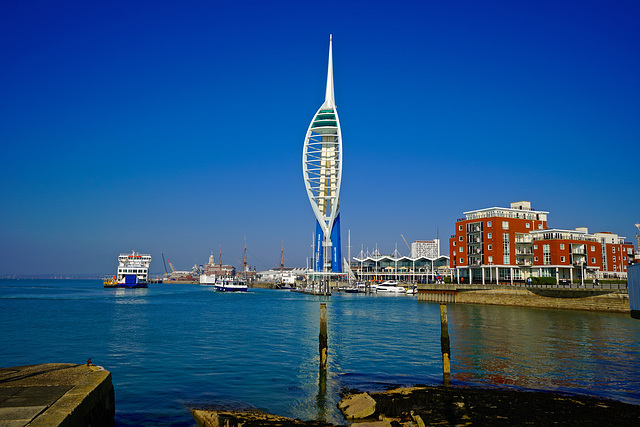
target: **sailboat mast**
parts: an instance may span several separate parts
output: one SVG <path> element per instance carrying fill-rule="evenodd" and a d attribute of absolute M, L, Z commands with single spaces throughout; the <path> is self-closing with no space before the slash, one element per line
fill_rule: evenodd
<path fill-rule="evenodd" d="M 281 281 L 283 278 L 283 270 L 284 264 L 283 247 L 283 241 L 281 241 L 281 262 L 280 266 L 281 270 Z"/>
<path fill-rule="evenodd" d="M 244 252 L 243 265 L 244 275 L 244 279 L 246 282 L 247 269 L 247 265 L 246 246 L 246 238 L 245 236 L 244 243 Z"/>

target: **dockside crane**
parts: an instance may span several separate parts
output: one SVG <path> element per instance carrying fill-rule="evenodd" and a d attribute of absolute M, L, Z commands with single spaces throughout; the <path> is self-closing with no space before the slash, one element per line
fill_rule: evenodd
<path fill-rule="evenodd" d="M 165 269 L 165 277 L 169 276 L 168 275 L 168 271 L 166 265 L 164 254 L 162 253 L 163 264 Z"/>
<path fill-rule="evenodd" d="M 404 236 L 403 235 L 402 233 L 401 236 L 409 250 L 409 254 L 411 257 L 411 248 L 408 244 Z"/>

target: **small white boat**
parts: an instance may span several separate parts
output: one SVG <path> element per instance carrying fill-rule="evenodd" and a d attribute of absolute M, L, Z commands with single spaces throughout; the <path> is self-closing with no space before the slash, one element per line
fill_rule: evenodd
<path fill-rule="evenodd" d="M 216 291 L 225 292 L 247 292 L 248 288 L 245 282 L 237 278 L 218 278 L 215 283 L 215 287 Z"/>
<path fill-rule="evenodd" d="M 398 282 L 389 280 L 381 283 L 376 286 L 376 292 L 381 293 L 406 293 L 406 289 L 403 287 L 398 285 Z"/>
<path fill-rule="evenodd" d="M 417 293 L 417 285 L 410 285 L 407 289 L 406 295 L 416 295 Z"/>

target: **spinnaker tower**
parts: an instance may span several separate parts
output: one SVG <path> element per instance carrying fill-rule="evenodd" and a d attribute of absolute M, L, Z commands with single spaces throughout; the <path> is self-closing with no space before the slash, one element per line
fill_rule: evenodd
<path fill-rule="evenodd" d="M 325 100 L 312 119 L 306 134 L 303 152 L 303 171 L 304 181 L 310 203 L 316 218 L 316 227 L 314 243 L 314 271 L 329 273 L 342 273 L 340 230 L 340 203 L 339 199 L 343 164 L 342 147 L 342 138 L 339 119 L 334 96 L 332 49 L 332 37 L 330 36 L 328 68 Z"/>

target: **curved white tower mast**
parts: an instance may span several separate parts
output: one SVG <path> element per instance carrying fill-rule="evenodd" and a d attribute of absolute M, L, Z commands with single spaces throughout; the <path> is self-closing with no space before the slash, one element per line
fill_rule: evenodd
<path fill-rule="evenodd" d="M 340 125 L 334 97 L 332 50 L 332 37 L 330 36 L 328 68 L 325 101 L 316 113 L 309 126 L 304 143 L 303 156 L 303 172 L 305 185 L 311 206 L 324 235 L 322 244 L 323 248 L 324 271 L 331 271 L 331 250 L 332 244 L 331 235 L 335 220 L 339 213 L 339 199 L 342 171 L 342 139 Z"/>

